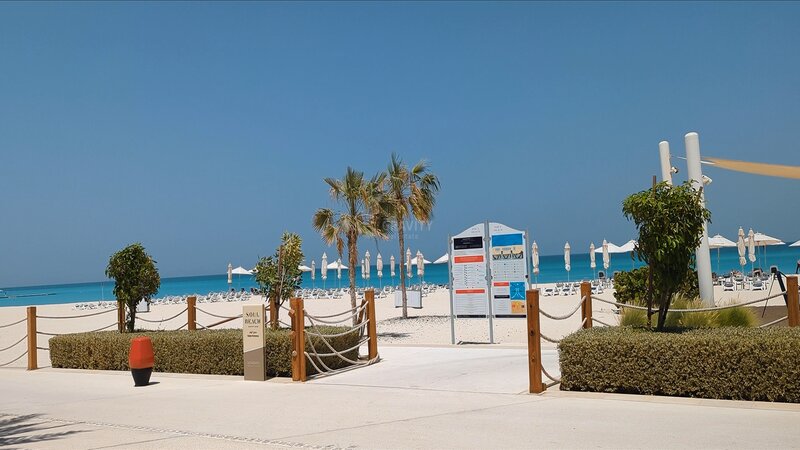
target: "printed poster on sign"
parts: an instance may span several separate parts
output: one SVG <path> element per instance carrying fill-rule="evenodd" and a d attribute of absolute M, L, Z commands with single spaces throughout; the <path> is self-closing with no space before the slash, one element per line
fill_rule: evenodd
<path fill-rule="evenodd" d="M 525 294 L 528 284 L 526 240 L 524 232 L 516 230 L 499 223 L 490 223 L 490 267 L 492 278 L 492 307 L 494 315 L 498 316 L 507 315 L 525 315 Z"/>
<path fill-rule="evenodd" d="M 478 224 L 453 237 L 450 244 L 453 308 L 456 316 L 488 316 L 488 292 L 485 235 L 485 224 Z"/>

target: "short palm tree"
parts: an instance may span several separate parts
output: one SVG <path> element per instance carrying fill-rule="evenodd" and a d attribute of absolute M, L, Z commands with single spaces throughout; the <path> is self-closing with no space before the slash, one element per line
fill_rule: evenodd
<path fill-rule="evenodd" d="M 427 162 L 423 160 L 409 169 L 396 154 L 392 154 L 391 161 L 387 169 L 385 183 L 386 187 L 385 196 L 387 215 L 396 223 L 400 253 L 400 280 L 402 296 L 402 317 L 407 319 L 407 298 L 405 280 L 405 271 L 402 269 L 405 265 L 404 221 L 409 217 L 413 217 L 421 223 L 428 224 L 432 218 L 435 197 L 439 190 L 440 186 L 437 176 L 430 172 Z"/>
<path fill-rule="evenodd" d="M 360 236 L 372 236 L 385 239 L 388 235 L 389 223 L 383 211 L 383 193 L 381 187 L 383 183 L 384 174 L 375 175 L 372 179 L 365 179 L 363 172 L 356 171 L 348 167 L 344 178 L 340 180 L 326 177 L 325 182 L 329 185 L 331 198 L 343 204 L 344 210 L 338 213 L 328 208 L 320 208 L 313 216 L 313 226 L 328 245 L 336 244 L 339 256 L 343 257 L 343 247 L 347 243 L 349 268 L 348 273 L 350 286 L 351 306 L 356 308 L 356 294 L 355 269 L 359 263 L 357 241 Z"/>

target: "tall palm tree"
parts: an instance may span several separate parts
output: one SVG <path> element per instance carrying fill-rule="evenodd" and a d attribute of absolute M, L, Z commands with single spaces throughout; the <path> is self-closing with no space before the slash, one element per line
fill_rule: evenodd
<path fill-rule="evenodd" d="M 421 223 L 426 224 L 430 222 L 435 201 L 435 197 L 439 190 L 440 186 L 437 176 L 430 172 L 427 162 L 422 160 L 409 169 L 397 155 L 393 153 L 386 174 L 385 182 L 386 186 L 385 199 L 387 214 L 395 223 L 398 235 L 400 262 L 400 280 L 402 296 L 402 317 L 407 319 L 407 297 L 405 281 L 405 264 L 404 221 L 411 216 Z"/>
<path fill-rule="evenodd" d="M 347 244 L 349 268 L 348 273 L 350 285 L 351 307 L 356 308 L 356 293 L 355 268 L 359 265 L 357 243 L 359 236 L 373 236 L 385 239 L 388 235 L 389 223 L 384 212 L 382 184 L 385 174 L 379 174 L 367 180 L 363 173 L 348 167 L 344 178 L 340 180 L 329 178 L 324 180 L 330 187 L 330 194 L 332 199 L 343 204 L 344 210 L 338 213 L 328 208 L 319 208 L 313 218 L 313 228 L 317 230 L 328 245 L 335 243 L 340 257 L 342 257 L 345 243 Z"/>

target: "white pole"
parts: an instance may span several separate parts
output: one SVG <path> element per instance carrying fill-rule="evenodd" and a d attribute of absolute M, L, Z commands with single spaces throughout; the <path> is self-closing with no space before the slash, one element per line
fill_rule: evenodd
<path fill-rule="evenodd" d="M 714 296 L 711 272 L 711 266 L 708 239 L 707 225 L 704 221 L 700 245 L 696 250 L 696 260 L 699 284 L 700 296 L 704 304 L 708 306 L 714 306 Z M 692 185 L 695 189 L 699 189 L 703 188 L 703 180 L 700 154 L 699 135 L 695 132 L 690 132 L 685 135 L 685 142 L 687 162 L 687 169 L 688 177 L 691 181 Z M 701 205 L 705 207 L 704 192 L 701 196 Z"/>
<path fill-rule="evenodd" d="M 662 181 L 666 181 L 670 185 L 672 185 L 672 168 L 670 158 L 670 154 L 669 145 L 668 141 L 660 141 L 659 144 L 659 148 L 661 168 L 662 176 Z"/>

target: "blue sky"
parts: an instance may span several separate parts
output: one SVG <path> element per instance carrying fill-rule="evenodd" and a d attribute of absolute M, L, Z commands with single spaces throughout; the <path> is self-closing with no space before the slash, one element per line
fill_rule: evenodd
<path fill-rule="evenodd" d="M 0 11 L 0 286 L 101 280 L 109 255 L 131 242 L 141 241 L 158 261 L 162 276 L 222 273 L 228 262 L 249 266 L 275 248 L 284 229 L 300 233 L 307 256 L 318 260 L 325 247 L 311 226 L 311 216 L 318 207 L 332 206 L 322 177 L 342 177 L 348 164 L 369 174 L 385 169 L 393 150 L 410 163 L 425 157 L 441 179 L 442 189 L 431 228 L 410 233 L 408 244 L 434 259 L 445 251 L 447 235 L 488 219 L 529 231 L 545 254 L 558 253 L 569 240 L 575 254 L 604 238 L 620 244 L 635 236 L 635 228 L 621 216 L 621 202 L 626 195 L 647 188 L 658 170 L 658 141 L 670 140 L 673 155 L 684 155 L 683 134 L 698 130 L 703 155 L 797 165 L 800 115 L 800 3 L 270 3 L 145 3 L 2 3 Z M 713 181 L 706 194 L 713 217 L 710 231 L 733 239 L 739 225 L 790 240 L 800 239 L 797 181 L 767 178 L 706 168 Z M 385 256 L 397 252 L 394 240 L 376 243 Z M 685 163 L 677 161 L 679 181 L 685 178 Z M 364 240 L 360 250 L 376 248 L 375 240 Z"/>

